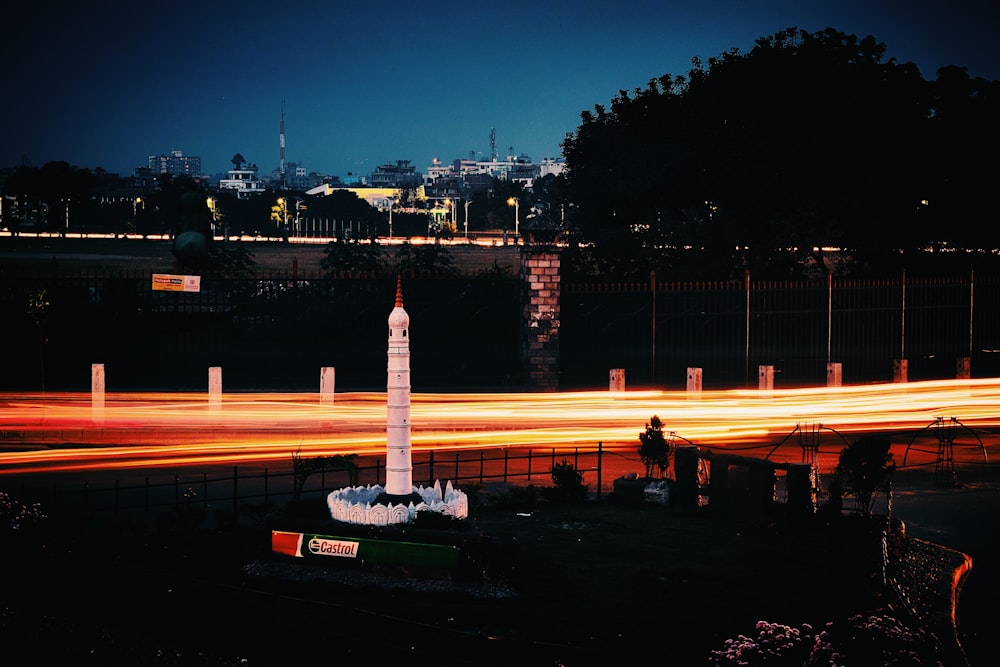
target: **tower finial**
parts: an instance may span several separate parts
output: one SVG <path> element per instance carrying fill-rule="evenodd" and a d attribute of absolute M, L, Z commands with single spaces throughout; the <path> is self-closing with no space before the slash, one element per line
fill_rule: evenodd
<path fill-rule="evenodd" d="M 402 307 L 403 305 L 402 297 L 401 280 L 401 274 L 397 274 L 397 283 L 396 292 L 395 307 Z"/>

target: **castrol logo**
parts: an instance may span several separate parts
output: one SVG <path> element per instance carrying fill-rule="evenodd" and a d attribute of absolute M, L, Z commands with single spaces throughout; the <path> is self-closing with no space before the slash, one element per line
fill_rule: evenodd
<path fill-rule="evenodd" d="M 353 558 L 357 558 L 359 543 L 354 542 L 314 537 L 308 541 L 308 548 L 309 552 L 315 555 Z"/>

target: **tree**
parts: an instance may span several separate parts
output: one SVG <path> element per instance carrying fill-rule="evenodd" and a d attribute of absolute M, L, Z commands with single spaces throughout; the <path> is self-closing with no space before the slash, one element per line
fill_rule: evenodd
<path fill-rule="evenodd" d="M 398 248 L 396 255 L 396 272 L 415 272 L 443 274 L 451 274 L 455 273 L 452 256 L 447 247 L 437 243 L 414 246 L 407 241 Z"/>
<path fill-rule="evenodd" d="M 602 270 L 638 279 L 655 269 L 660 277 L 707 278 L 739 277 L 748 268 L 758 277 L 797 277 L 821 274 L 830 269 L 823 247 L 838 247 L 853 260 L 849 267 L 856 270 L 888 265 L 895 271 L 939 237 L 972 236 L 975 220 L 986 219 L 989 196 L 985 181 L 997 182 L 1000 171 L 994 160 L 961 191 L 974 210 L 960 209 L 954 196 L 956 179 L 1000 145 L 995 125 L 997 85 L 964 79 L 946 68 L 934 84 L 924 80 L 915 65 L 886 58 L 886 47 L 870 36 L 859 39 L 830 28 L 815 34 L 791 28 L 759 39 L 747 54 L 734 49 L 704 63 L 696 57 L 688 76 L 665 75 L 581 114 L 581 125 L 564 139 L 567 196 L 576 206 L 570 240 L 590 245 L 590 261 Z M 933 226 L 924 203 L 936 191 L 940 205 L 930 198 L 930 210 L 952 226 Z M 971 137 L 984 140 L 982 150 Z M 962 210 L 961 220 L 949 214 Z"/>
<path fill-rule="evenodd" d="M 235 170 L 240 170 L 245 163 L 246 163 L 246 159 L 240 153 L 236 153 L 231 160 Z"/>
<path fill-rule="evenodd" d="M 671 448 L 662 431 L 662 423 L 659 417 L 654 415 L 646 425 L 645 431 L 639 434 L 640 446 L 638 452 L 641 460 L 645 467 L 645 477 L 648 479 L 665 476 L 668 469 L 671 452 Z"/>
<path fill-rule="evenodd" d="M 835 473 L 841 477 L 847 493 L 854 496 L 858 507 L 863 516 L 870 517 L 876 492 L 887 491 L 895 465 L 888 440 L 875 436 L 865 436 L 841 450 Z"/>
<path fill-rule="evenodd" d="M 34 323 L 36 327 L 39 339 L 39 364 L 41 391 L 45 392 L 45 345 L 48 341 L 47 332 L 50 304 L 48 291 L 43 288 L 36 288 L 29 293 L 26 308 L 27 314 Z"/>
<path fill-rule="evenodd" d="M 366 273 L 379 271 L 383 265 L 382 255 L 377 245 L 370 243 L 364 243 L 355 238 L 347 239 L 339 237 L 325 245 L 324 257 L 320 264 L 323 269 L 333 272 Z"/>

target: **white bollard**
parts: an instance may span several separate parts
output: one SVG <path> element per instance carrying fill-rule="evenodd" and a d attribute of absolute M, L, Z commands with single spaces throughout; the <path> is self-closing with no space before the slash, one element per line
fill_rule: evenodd
<path fill-rule="evenodd" d="M 842 386 L 842 364 L 839 362 L 829 362 L 827 365 L 827 387 L 838 387 Z"/>
<path fill-rule="evenodd" d="M 209 405 L 213 410 L 217 410 L 221 407 L 222 389 L 222 367 L 210 367 L 208 376 L 209 390 Z"/>
<path fill-rule="evenodd" d="M 613 392 L 620 392 L 625 390 L 625 369 L 621 368 L 610 369 L 609 376 L 609 389 Z"/>
<path fill-rule="evenodd" d="M 103 423 L 105 414 L 105 371 L 104 364 L 95 364 L 92 364 L 92 383 L 91 387 L 92 395 L 92 420 L 96 423 Z"/>
<path fill-rule="evenodd" d="M 321 367 L 320 380 L 320 401 L 321 405 L 331 405 L 334 403 L 335 383 L 335 367 Z"/>
<path fill-rule="evenodd" d="M 759 365 L 759 390 L 764 391 L 772 391 L 774 387 L 774 369 L 773 365 Z"/>
<path fill-rule="evenodd" d="M 686 386 L 688 394 L 700 394 L 703 386 L 703 369 L 696 367 L 689 367 L 687 370 L 687 382 Z"/>

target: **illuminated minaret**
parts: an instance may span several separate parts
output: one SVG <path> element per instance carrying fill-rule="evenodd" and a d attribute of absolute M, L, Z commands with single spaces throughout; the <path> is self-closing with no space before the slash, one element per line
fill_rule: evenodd
<path fill-rule="evenodd" d="M 397 277 L 397 285 L 395 305 L 389 316 L 387 406 L 386 492 L 389 496 L 407 496 L 413 494 L 410 425 L 410 358 L 408 333 L 409 317 L 403 307 L 401 284 L 401 277 Z"/>

